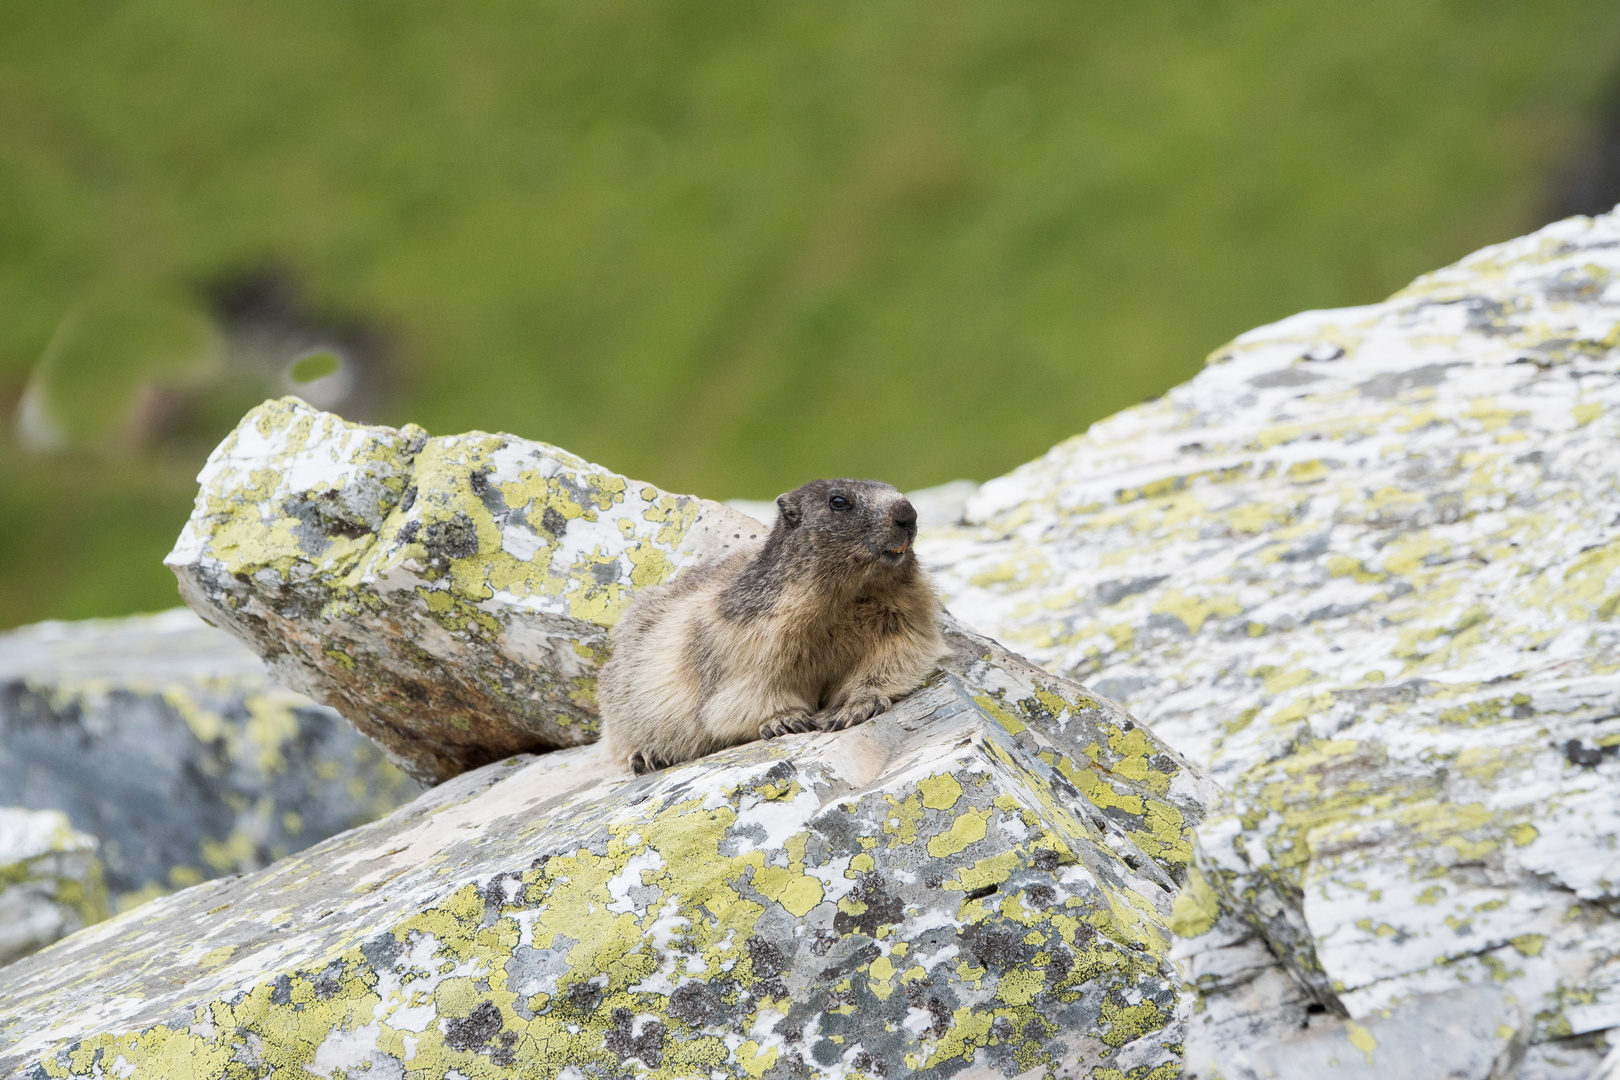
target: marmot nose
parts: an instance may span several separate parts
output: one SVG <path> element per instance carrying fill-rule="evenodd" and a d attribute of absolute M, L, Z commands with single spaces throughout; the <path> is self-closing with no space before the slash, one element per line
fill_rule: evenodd
<path fill-rule="evenodd" d="M 917 512 L 908 500 L 902 499 L 893 506 L 891 513 L 891 520 L 897 526 L 908 531 L 914 530 L 917 524 Z"/>

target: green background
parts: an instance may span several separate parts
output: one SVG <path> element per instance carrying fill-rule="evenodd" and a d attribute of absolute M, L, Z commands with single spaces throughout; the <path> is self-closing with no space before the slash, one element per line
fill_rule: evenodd
<path fill-rule="evenodd" d="M 64 0 L 0 5 L 0 625 L 168 607 L 177 597 L 160 560 L 185 520 L 201 460 L 261 388 L 213 369 L 175 369 L 156 343 L 174 327 L 93 338 L 62 397 L 84 413 L 87 437 L 56 453 L 22 449 L 13 420 L 31 373 L 72 314 L 103 296 L 138 297 L 141 310 L 188 310 L 230 276 L 274 268 L 299 284 L 308 313 L 373 329 L 387 359 L 360 418 L 450 432 L 482 427 L 550 441 L 638 478 L 715 497 L 767 498 L 816 474 L 879 476 L 906 488 L 1001 473 L 1101 417 L 1192 376 L 1207 353 L 1241 331 L 1304 308 L 1375 302 L 1424 271 L 1545 223 L 1556 180 L 1595 134 L 1620 57 L 1620 6 L 1595 0 L 1080 3 L 426 3 L 413 0 Z M 146 381 L 179 387 L 180 414 L 139 438 L 119 425 Z"/>

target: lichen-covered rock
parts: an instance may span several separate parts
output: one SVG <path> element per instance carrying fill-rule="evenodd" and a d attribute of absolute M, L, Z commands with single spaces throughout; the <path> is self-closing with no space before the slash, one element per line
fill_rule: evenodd
<path fill-rule="evenodd" d="M 240 879 L 203 884 L 99 925 L 0 971 L 0 1072 L 33 1077 L 294 1076 L 495 1077 L 874 1077 L 1017 1076 L 1169 1078 L 1177 1075 L 1182 1028 L 1165 924 L 1206 790 L 1198 774 L 1116 706 L 953 628 L 954 657 L 928 685 L 873 721 L 848 731 L 758 741 L 638 779 L 594 745 L 494 763 L 438 786 L 394 814 Z"/>
<path fill-rule="evenodd" d="M 1375 306 L 1302 314 L 1240 337 L 1187 385 L 1109 419 L 978 492 L 961 529 L 937 531 L 923 544 L 955 613 L 1063 673 L 1121 700 L 1226 787 L 1231 803 L 1200 830 L 1201 874 L 1181 897 L 1175 919 L 1199 1008 L 1188 1042 L 1192 1073 L 1229 1048 L 1299 1028 L 1314 1012 L 1362 1018 L 1415 994 L 1501 982 L 1535 1022 L 1524 1077 L 1581 1076 L 1602 1056 L 1605 1030 L 1620 1025 L 1620 323 L 1620 216 L 1571 219 L 1467 258 Z"/>
<path fill-rule="evenodd" d="M 72 828 L 65 814 L 55 811 L 0 806 L 0 966 L 10 962 L 106 916 L 107 903 L 95 838 Z"/>
<path fill-rule="evenodd" d="M 69 904 L 87 921 L 109 904 L 115 911 L 217 875 L 250 872 L 335 833 L 384 815 L 420 790 L 336 713 L 273 683 L 258 658 L 229 636 L 179 608 L 156 616 L 37 625 L 0 634 L 0 801 L 16 807 L 61 813 L 99 858 L 103 900 Z M 16 916 L 0 908 L 0 938 Z M 62 933 L 83 924 L 63 922 Z"/>
<path fill-rule="evenodd" d="M 606 657 L 606 633 L 637 586 L 660 583 L 688 564 L 762 533 L 759 523 L 721 504 L 666 492 L 616 474 L 547 444 L 479 432 L 435 439 L 413 425 L 401 430 L 349 423 L 290 397 L 253 409 L 210 457 L 192 517 L 167 560 L 190 607 L 260 652 L 283 683 L 337 709 L 414 777 L 432 783 L 516 752 L 577 745 L 595 736 L 594 675 Z"/>

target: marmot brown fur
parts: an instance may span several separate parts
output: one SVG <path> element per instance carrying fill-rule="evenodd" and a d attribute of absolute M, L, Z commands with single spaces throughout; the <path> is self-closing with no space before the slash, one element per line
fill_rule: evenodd
<path fill-rule="evenodd" d="M 920 686 L 947 651 L 938 624 L 939 600 L 914 554 L 917 512 L 898 490 L 879 481 L 815 480 L 777 498 L 779 520 L 761 545 L 704 561 L 665 585 L 642 589 L 613 630 L 614 652 L 598 678 L 603 738 L 611 754 L 639 773 L 689 760 L 741 742 L 793 732 L 837 730 L 861 723 Z"/>

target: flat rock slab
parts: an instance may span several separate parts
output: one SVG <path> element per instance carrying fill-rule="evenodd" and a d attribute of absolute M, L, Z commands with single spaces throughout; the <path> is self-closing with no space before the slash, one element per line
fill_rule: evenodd
<path fill-rule="evenodd" d="M 607 654 L 607 632 L 638 586 L 661 583 L 701 558 L 764 534 L 761 525 L 732 508 L 633 481 L 547 444 L 479 432 L 433 439 L 414 425 L 400 430 L 354 424 L 288 397 L 256 407 L 212 454 L 201 475 L 195 512 L 168 558 L 186 602 L 207 620 L 229 630 L 265 658 L 280 681 L 339 711 L 415 778 L 430 784 L 514 753 L 577 745 L 596 737 L 594 679 Z"/>
<path fill-rule="evenodd" d="M 1360 1020 L 1413 996 L 1470 984 L 1505 984 L 1534 1023 L 1525 1076 L 1582 1078 L 1601 1056 L 1601 1033 L 1620 1024 L 1620 395 L 1620 216 L 1566 220 L 1422 278 L 1384 304 L 1299 315 L 1240 337 L 1195 378 L 1156 401 L 1126 410 L 977 493 L 959 530 L 936 530 L 920 545 L 955 613 L 1054 669 L 1122 701 L 1227 788 L 1232 802 L 1199 830 L 1203 870 L 1177 910 L 1189 978 L 1201 996 L 1188 1061 L 1254 1043 L 1257 1025 L 1296 1031 L 1312 1006 Z"/>
<path fill-rule="evenodd" d="M 759 741 L 638 779 L 594 745 L 494 763 L 438 786 L 387 818 L 331 839 L 254 875 L 197 886 L 80 933 L 0 971 L 0 1073 L 36 1077 L 283 1076 L 558 1077 L 1020 1076 L 1175 1075 L 1182 1033 L 1166 921 L 1208 785 L 1173 752 L 1115 706 L 953 627 L 954 658 L 927 686 L 872 722 L 848 731 Z"/>
<path fill-rule="evenodd" d="M 0 904 L 0 938 L 14 931 L 37 946 L 96 918 L 214 876 L 250 872 L 343 830 L 382 816 L 417 795 L 420 788 L 335 712 L 277 684 L 249 649 L 184 608 L 156 615 L 72 623 L 44 623 L 0 634 L 0 805 L 61 816 L 83 840 L 68 859 L 72 872 L 34 875 L 36 893 L 54 880 L 59 909 L 76 913 L 43 937 L 20 926 L 45 927 L 48 921 Z M 0 884 L 18 875 L 0 869 Z"/>

